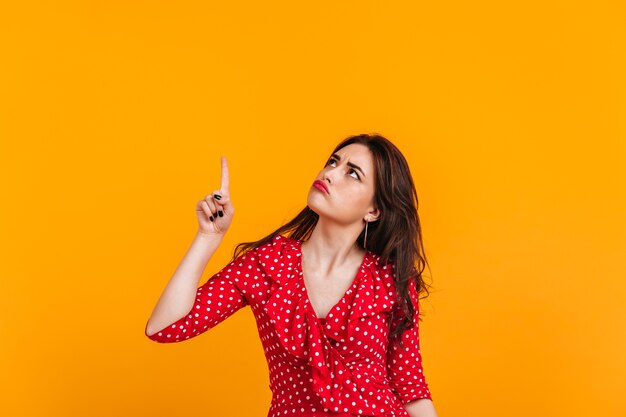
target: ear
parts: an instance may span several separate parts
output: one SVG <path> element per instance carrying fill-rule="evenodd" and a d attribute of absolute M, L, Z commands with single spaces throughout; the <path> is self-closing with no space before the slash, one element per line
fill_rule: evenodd
<path fill-rule="evenodd" d="M 379 210 L 378 209 L 374 209 L 367 214 L 364 220 L 367 221 L 371 222 L 375 221 L 379 219 L 381 214 Z"/>

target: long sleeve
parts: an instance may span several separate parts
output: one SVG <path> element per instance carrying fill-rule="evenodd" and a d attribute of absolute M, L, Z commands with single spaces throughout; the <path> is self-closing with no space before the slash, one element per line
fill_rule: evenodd
<path fill-rule="evenodd" d="M 250 270 L 258 269 L 258 258 L 255 254 L 255 249 L 241 255 L 216 273 L 197 289 L 195 301 L 190 311 L 184 316 L 172 324 L 149 336 L 146 331 L 147 323 L 144 332 L 147 337 L 159 343 L 169 343 L 183 341 L 197 336 L 214 327 L 239 310 L 249 304 L 240 285 L 243 281 L 240 276 Z"/>
<path fill-rule="evenodd" d="M 387 369 L 390 385 L 392 390 L 404 405 L 413 400 L 423 398 L 432 399 L 423 371 L 419 340 L 419 326 L 418 322 L 419 314 L 419 305 L 415 281 L 409 281 L 409 293 L 414 307 L 413 326 L 405 330 L 401 336 L 405 347 L 401 347 L 398 339 L 390 341 L 387 353 Z M 397 325 L 401 319 L 399 315 L 391 326 Z"/>

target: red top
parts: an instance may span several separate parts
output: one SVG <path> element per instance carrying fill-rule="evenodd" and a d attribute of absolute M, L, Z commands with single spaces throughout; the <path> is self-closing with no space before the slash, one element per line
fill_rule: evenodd
<path fill-rule="evenodd" d="M 395 341 L 389 343 L 389 328 L 385 324 L 389 314 L 394 308 L 397 316 L 391 326 L 396 326 L 403 315 L 397 304 L 393 276 L 393 264 L 378 265 L 379 256 L 367 250 L 353 283 L 340 300 L 329 311 L 326 318 L 318 318 L 307 295 L 301 268 L 301 241 L 277 234 L 272 240 L 238 257 L 198 288 L 195 303 L 188 314 L 148 338 L 160 343 L 179 342 L 199 335 L 215 326 L 245 306 L 250 306 L 255 318 L 269 369 L 269 386 L 273 394 L 268 417 L 299 416 L 349 416 L 360 415 L 385 417 L 409 415 L 402 405 L 422 397 L 432 399 L 423 371 L 419 343 L 418 320 L 419 309 L 415 284 L 412 280 L 409 291 L 415 310 L 413 325 L 402 334 L 404 349 Z"/>

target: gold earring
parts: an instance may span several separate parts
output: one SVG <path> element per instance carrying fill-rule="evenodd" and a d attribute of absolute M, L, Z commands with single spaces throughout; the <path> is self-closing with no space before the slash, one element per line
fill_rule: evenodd
<path fill-rule="evenodd" d="M 369 221 L 366 220 L 365 234 L 364 239 L 364 244 L 363 246 L 365 250 L 366 248 L 367 231 L 368 227 Z"/>

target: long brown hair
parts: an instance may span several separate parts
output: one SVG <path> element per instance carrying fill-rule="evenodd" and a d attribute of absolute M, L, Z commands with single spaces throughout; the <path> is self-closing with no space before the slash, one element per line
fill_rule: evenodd
<path fill-rule="evenodd" d="M 355 143 L 367 146 L 373 155 L 375 171 L 375 206 L 381 211 L 381 216 L 376 221 L 370 222 L 368 226 L 367 247 L 369 251 L 380 255 L 380 267 L 392 261 L 394 268 L 394 278 L 399 304 L 405 316 L 390 335 L 394 339 L 412 324 L 414 312 L 408 289 L 410 280 L 415 280 L 418 294 L 424 292 L 429 295 L 428 286 L 423 279 L 423 271 L 428 264 L 425 254 L 418 212 L 418 203 L 417 194 L 407 161 L 397 147 L 381 135 L 373 133 L 349 136 L 337 145 L 331 155 L 347 145 Z M 258 241 L 240 243 L 234 248 L 233 260 L 241 254 L 271 241 L 276 235 L 287 233 L 287 237 L 304 241 L 308 239 L 316 225 L 319 216 L 307 206 L 290 221 Z M 355 242 L 363 248 L 365 227 Z M 389 322 L 393 322 L 393 315 L 390 315 Z M 418 320 L 422 320 L 421 308 Z"/>

